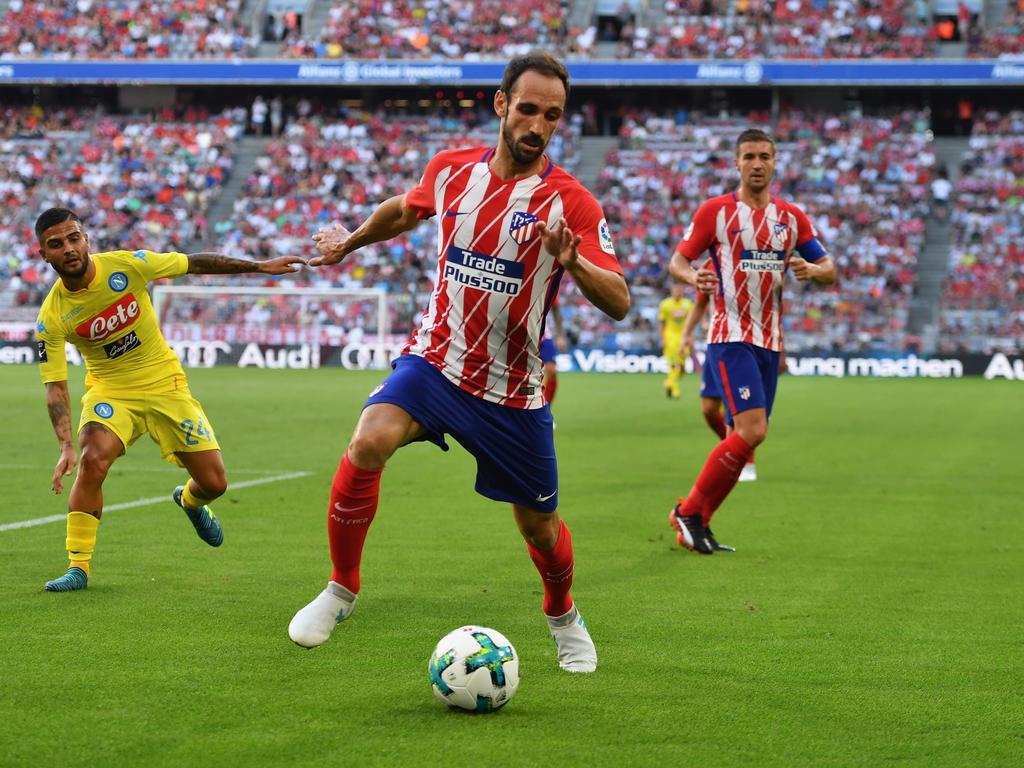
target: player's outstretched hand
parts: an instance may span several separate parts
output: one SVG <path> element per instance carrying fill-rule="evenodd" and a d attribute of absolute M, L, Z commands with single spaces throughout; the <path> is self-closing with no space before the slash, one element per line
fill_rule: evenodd
<path fill-rule="evenodd" d="M 266 274 L 277 275 L 298 272 L 301 265 L 306 265 L 306 260 L 297 256 L 281 256 L 261 262 L 261 272 Z"/>
<path fill-rule="evenodd" d="M 338 222 L 332 228 L 322 228 L 312 236 L 320 255 L 312 258 L 307 262 L 309 266 L 319 266 L 339 263 L 345 256 L 344 246 L 351 236 L 351 232 Z"/>
<path fill-rule="evenodd" d="M 62 448 L 61 455 L 55 467 L 51 487 L 55 494 L 61 494 L 63 489 L 63 477 L 70 476 L 73 472 L 77 463 L 77 453 L 72 445 L 68 445 Z"/>
<path fill-rule="evenodd" d="M 538 221 L 537 225 L 544 247 L 550 254 L 555 256 L 563 267 L 571 268 L 579 258 L 578 247 L 582 240 L 582 236 L 574 235 L 563 216 L 558 221 L 554 229 L 550 229 L 543 221 Z"/>

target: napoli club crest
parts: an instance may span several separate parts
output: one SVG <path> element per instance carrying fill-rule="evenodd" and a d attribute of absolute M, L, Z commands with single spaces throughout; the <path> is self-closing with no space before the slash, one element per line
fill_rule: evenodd
<path fill-rule="evenodd" d="M 522 245 L 530 241 L 535 235 L 537 231 L 538 216 L 529 213 L 519 212 L 514 212 L 509 227 L 509 233 L 512 238 L 517 244 Z"/>
<path fill-rule="evenodd" d="M 122 272 L 114 272 L 109 277 L 108 284 L 111 289 L 116 292 L 122 292 L 128 285 L 128 277 Z"/>

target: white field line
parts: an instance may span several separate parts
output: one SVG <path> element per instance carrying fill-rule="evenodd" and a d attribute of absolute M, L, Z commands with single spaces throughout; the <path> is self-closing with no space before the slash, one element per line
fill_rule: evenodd
<path fill-rule="evenodd" d="M 180 473 L 182 469 L 167 462 L 167 466 L 146 466 L 132 467 L 116 465 L 116 472 L 128 474 L 133 473 Z M 14 470 L 53 471 L 53 465 L 0 463 L 0 470 Z M 232 475 L 244 474 L 268 475 L 278 470 L 275 469 L 246 469 L 230 468 L 228 473 Z"/>
<path fill-rule="evenodd" d="M 0 525 L 0 531 L 24 528 L 60 521 L 67 520 L 67 513 Z M 311 472 L 296 472 L 286 474 L 240 482 L 231 484 L 229 489 L 235 489 L 302 477 L 312 474 Z M 114 510 L 131 508 L 166 502 L 170 500 L 169 494 L 157 497 L 147 498 L 108 506 L 104 507 L 104 512 Z"/>

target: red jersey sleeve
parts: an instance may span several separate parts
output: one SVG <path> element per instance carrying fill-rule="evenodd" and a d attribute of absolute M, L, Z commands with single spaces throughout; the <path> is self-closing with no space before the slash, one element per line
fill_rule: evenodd
<path fill-rule="evenodd" d="M 621 275 L 623 272 L 616 255 L 613 241 L 608 224 L 601 207 L 593 195 L 580 186 L 574 195 L 566 195 L 568 204 L 564 213 L 570 229 L 582 238 L 579 248 L 579 254 L 595 266 Z"/>
<path fill-rule="evenodd" d="M 424 220 L 436 215 L 435 189 L 438 174 L 445 165 L 444 152 L 434 156 L 428 163 L 419 184 L 407 193 L 405 199 L 407 206 L 414 211 L 420 220 Z"/>
<path fill-rule="evenodd" d="M 692 262 L 713 246 L 716 240 L 715 214 L 709 202 L 705 202 L 698 209 L 679 244 L 675 248 L 686 258 Z"/>

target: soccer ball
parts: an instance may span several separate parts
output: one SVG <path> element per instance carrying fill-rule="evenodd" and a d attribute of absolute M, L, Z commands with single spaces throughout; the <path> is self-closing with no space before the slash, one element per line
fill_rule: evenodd
<path fill-rule="evenodd" d="M 439 641 L 429 661 L 428 668 L 432 688 L 438 699 L 450 707 L 480 713 L 495 711 L 503 706 L 512 698 L 519 684 L 519 656 L 505 635 L 493 629 L 471 625 L 461 627 L 449 633 Z"/>

